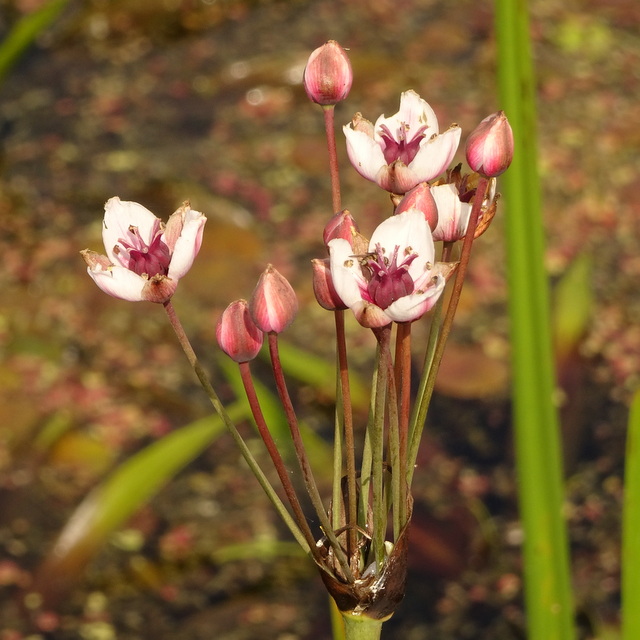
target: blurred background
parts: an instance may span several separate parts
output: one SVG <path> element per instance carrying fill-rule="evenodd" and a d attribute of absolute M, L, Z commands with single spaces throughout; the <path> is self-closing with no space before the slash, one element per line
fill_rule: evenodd
<path fill-rule="evenodd" d="M 301 304 L 300 316 L 285 337 L 305 369 L 318 370 L 333 360 L 332 319 L 312 298 L 309 259 L 322 256 L 321 230 L 332 212 L 321 111 L 307 99 L 301 84 L 303 67 L 312 49 L 333 38 L 349 49 L 355 76 L 352 94 L 336 108 L 339 126 L 359 110 L 370 120 L 397 112 L 400 92 L 412 87 L 434 107 L 442 129 L 456 121 L 467 135 L 483 117 L 497 110 L 492 2 L 480 0 L 56 0 L 0 0 L 0 36 L 4 45 L 30 25 L 32 32 L 0 75 L 0 639 L 215 639 L 330 639 L 327 596 L 311 563 L 303 560 L 251 476 L 227 435 L 220 436 L 168 479 L 125 521 L 86 536 L 61 560 L 51 557 L 54 543 L 79 504 L 123 463 L 162 438 L 209 415 L 209 407 L 158 305 L 120 302 L 101 293 L 87 276 L 78 252 L 86 247 L 100 251 L 103 203 L 114 195 L 139 202 L 165 220 L 185 199 L 209 217 L 201 253 L 173 300 L 204 364 L 229 403 L 235 388 L 215 344 L 215 322 L 230 300 L 250 296 L 259 273 L 270 261 L 295 284 Z M 530 4 L 539 89 L 540 166 L 543 178 L 548 268 L 554 296 L 554 321 L 568 493 L 567 506 L 581 638 L 615 638 L 618 623 L 620 511 L 627 403 L 640 373 L 640 215 L 636 173 L 640 140 L 640 6 L 633 0 L 533 0 Z M 515 494 L 509 406 L 509 350 L 502 225 L 510 204 L 504 199 L 492 227 L 475 245 L 470 275 L 440 375 L 416 478 L 408 595 L 386 630 L 390 637 L 438 640 L 524 637 L 518 512 Z M 366 235 L 390 212 L 387 197 L 349 167 L 339 132 L 344 201 Z M 331 384 L 292 370 L 295 400 L 306 423 L 321 439 L 332 432 Z M 351 362 L 366 384 L 372 357 L 370 336 L 350 322 Z M 260 460 L 265 458 L 250 424 L 243 431 Z M 32 18 L 53 7 L 52 15 L 35 24 Z M 326 453 L 318 440 L 317 461 Z"/>

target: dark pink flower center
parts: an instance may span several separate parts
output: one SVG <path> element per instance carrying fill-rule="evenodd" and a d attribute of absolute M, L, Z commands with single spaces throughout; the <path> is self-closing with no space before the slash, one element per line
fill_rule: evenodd
<path fill-rule="evenodd" d="M 150 278 L 155 275 L 167 275 L 171 258 L 171 253 L 168 247 L 162 240 L 162 230 L 158 220 L 153 228 L 151 244 L 147 244 L 141 236 L 137 227 L 133 226 L 129 227 L 126 239 L 120 237 L 114 250 L 124 266 L 139 275 L 147 274 Z"/>
<path fill-rule="evenodd" d="M 414 281 L 408 271 L 409 266 L 418 255 L 410 252 L 399 265 L 398 258 L 399 246 L 396 246 L 390 258 L 386 257 L 380 243 L 375 246 L 375 253 L 368 258 L 367 266 L 371 273 L 371 278 L 368 283 L 367 290 L 372 302 L 382 309 L 385 309 L 398 299 L 414 292 Z"/>
<path fill-rule="evenodd" d="M 403 124 L 395 137 L 386 125 L 380 125 L 381 137 L 384 142 L 383 153 L 387 164 L 391 164 L 395 161 L 399 161 L 408 166 L 417 153 L 428 126 L 424 125 L 419 128 L 411 135 L 411 130 L 408 124 Z"/>

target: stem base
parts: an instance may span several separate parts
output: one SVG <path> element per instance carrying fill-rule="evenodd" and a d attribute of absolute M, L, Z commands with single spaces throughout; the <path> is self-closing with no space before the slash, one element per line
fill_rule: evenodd
<path fill-rule="evenodd" d="M 345 640 L 379 640 L 381 636 L 381 630 L 384 621 L 370 618 L 364 615 L 358 615 L 351 612 L 341 612 L 345 628 Z"/>

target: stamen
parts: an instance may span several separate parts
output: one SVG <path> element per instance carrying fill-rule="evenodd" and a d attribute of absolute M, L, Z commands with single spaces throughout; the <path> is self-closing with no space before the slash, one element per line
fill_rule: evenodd
<path fill-rule="evenodd" d="M 415 253 L 406 256 L 400 265 L 398 262 L 398 254 L 401 246 L 396 245 L 392 254 L 388 257 L 384 255 L 385 249 L 378 243 L 375 248 L 375 252 L 371 256 L 367 265 L 371 275 L 367 286 L 367 290 L 372 302 L 384 310 L 396 300 L 412 293 L 414 288 L 414 281 L 409 272 L 409 265 L 419 256 Z"/>

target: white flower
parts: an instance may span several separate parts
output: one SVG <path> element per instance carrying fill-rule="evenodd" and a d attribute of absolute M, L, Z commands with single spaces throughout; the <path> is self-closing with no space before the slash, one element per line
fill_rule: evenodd
<path fill-rule="evenodd" d="M 360 324 L 372 328 L 385 326 L 391 322 L 409 322 L 417 319 L 432 308 L 445 287 L 446 279 L 453 269 L 451 265 L 440 263 L 434 265 L 434 245 L 429 226 L 422 212 L 417 209 L 411 209 L 387 219 L 376 228 L 369 243 L 369 253 L 363 256 L 354 256 L 352 246 L 345 240 L 340 238 L 329 241 L 331 273 L 334 287 L 341 299 L 353 312 Z"/>
<path fill-rule="evenodd" d="M 374 125 L 357 113 L 352 122 L 343 128 L 347 141 L 347 151 L 353 166 L 363 177 L 376 183 L 382 188 L 392 193 L 403 194 L 420 183 L 436 178 L 448 167 L 458 147 L 461 131 L 459 126 L 453 125 L 440 135 L 435 111 L 415 92 L 411 90 L 401 94 L 400 111 L 388 119 L 381 115 Z"/>
<path fill-rule="evenodd" d="M 115 297 L 130 301 L 146 300 L 161 303 L 168 301 L 175 291 L 178 282 L 190 269 L 201 245 L 204 226 L 206 218 L 202 213 L 192 210 L 188 203 L 184 203 L 169 219 L 166 225 L 145 207 L 135 202 L 121 201 L 117 196 L 106 202 L 102 234 L 107 256 L 86 249 L 81 253 L 86 263 L 89 275 L 104 292 Z"/>

